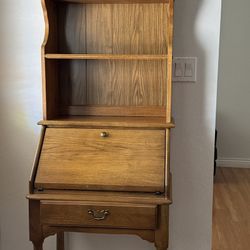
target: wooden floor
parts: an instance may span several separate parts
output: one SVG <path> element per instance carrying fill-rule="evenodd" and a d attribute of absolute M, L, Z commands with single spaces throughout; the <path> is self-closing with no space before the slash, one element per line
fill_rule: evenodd
<path fill-rule="evenodd" d="M 250 250 L 250 169 L 228 168 L 218 168 L 216 178 L 215 176 L 214 191 L 214 199 L 213 222 L 213 250 Z"/>

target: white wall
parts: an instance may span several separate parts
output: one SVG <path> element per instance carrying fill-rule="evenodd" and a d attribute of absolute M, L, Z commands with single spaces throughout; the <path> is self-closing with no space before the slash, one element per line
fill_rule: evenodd
<path fill-rule="evenodd" d="M 250 8 L 250 0 L 227 0 L 223 2 L 222 11 L 221 41 L 220 54 L 218 90 L 217 126 L 218 132 L 218 141 L 219 165 L 226 165 L 238 167 L 250 167 L 250 93 L 250 80 L 249 76 L 250 68 L 250 51 L 249 47 L 250 41 L 250 29 L 249 31 L 250 16 L 249 12 Z"/>
<path fill-rule="evenodd" d="M 211 217 L 212 195 L 213 151 L 216 105 L 217 78 L 219 37 L 220 27 L 220 9 L 221 1 L 215 0 L 176 0 L 174 56 L 198 56 L 198 74 L 196 83 L 174 83 L 174 100 L 173 104 L 176 127 L 173 131 L 171 156 L 172 158 L 171 164 L 173 175 L 174 202 L 171 211 L 171 239 L 170 243 L 173 250 L 211 250 Z"/>
<path fill-rule="evenodd" d="M 174 181 L 173 189 L 174 203 L 171 208 L 170 250 L 211 250 L 211 218 L 212 196 L 213 148 L 215 117 L 217 73 L 220 13 L 220 0 L 180 0 L 176 2 L 175 31 L 175 56 L 197 56 L 199 61 L 198 80 L 197 84 L 185 84 L 175 83 L 174 90 L 174 113 L 177 126 L 173 131 L 171 156 Z M 0 68 L 0 115 L 1 119 L 0 128 L 0 159 L 1 163 L 0 182 L 1 201 L 0 210 L 0 246 L 1 250 L 28 250 L 33 248 L 28 239 L 27 201 L 23 198 L 28 191 L 28 181 L 39 133 L 39 129 L 35 122 L 41 118 L 41 98 L 40 49 L 43 33 L 43 20 L 39 0 L 0 0 L 1 63 Z M 136 237 L 128 236 L 115 236 L 72 234 L 67 241 L 68 250 L 84 249 L 89 250 L 128 250 L 154 250 L 153 245 Z M 46 242 L 45 250 L 54 250 L 54 239 Z"/>
<path fill-rule="evenodd" d="M 40 53 L 39 49 L 43 38 L 43 19 L 42 12 L 39 0 L 0 0 L 0 115 L 1 119 L 0 126 L 0 250 L 25 250 L 32 249 L 31 245 L 28 240 L 28 207 L 25 199 L 28 189 L 28 181 L 38 139 L 39 129 L 36 123 L 41 117 L 41 84 L 40 61 Z"/>

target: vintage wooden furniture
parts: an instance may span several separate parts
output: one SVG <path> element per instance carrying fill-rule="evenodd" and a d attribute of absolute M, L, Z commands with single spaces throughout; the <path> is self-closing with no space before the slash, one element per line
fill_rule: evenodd
<path fill-rule="evenodd" d="M 39 123 L 42 127 L 41 137 L 30 182 L 29 205 L 30 227 L 30 239 L 33 243 L 35 250 L 41 250 L 45 238 L 50 235 L 57 234 L 57 250 L 64 250 L 63 232 L 70 231 L 92 233 L 133 234 L 154 243 L 158 250 L 166 250 L 168 246 L 168 208 L 171 202 L 171 178 L 169 164 L 169 146 L 170 130 L 174 125 L 171 119 L 172 45 L 173 21 L 173 0 L 42 0 L 45 22 L 45 38 L 42 49 L 43 103 L 44 119 Z"/>

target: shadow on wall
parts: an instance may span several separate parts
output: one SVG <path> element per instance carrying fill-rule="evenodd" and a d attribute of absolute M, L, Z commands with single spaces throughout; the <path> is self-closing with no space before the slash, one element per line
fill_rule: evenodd
<path fill-rule="evenodd" d="M 1 232 L 0 247 L 1 250 L 11 250 L 16 249 L 25 250 L 32 249 L 32 245 L 29 241 L 28 220 L 28 204 L 25 197 L 28 192 L 28 182 L 37 143 L 37 139 L 39 132 L 39 127 L 35 124 L 41 117 L 41 97 L 40 52 L 39 50 L 41 42 L 42 32 L 42 17 L 39 21 L 40 14 L 42 13 L 39 1 L 0 0 L 0 32 L 1 36 L 0 43 L 0 115 L 1 119 L 0 126 L 0 209 L 1 222 L 0 227 Z"/>
<path fill-rule="evenodd" d="M 176 127 L 172 132 L 171 149 L 171 168 L 173 175 L 173 204 L 170 210 L 170 249 L 176 249 L 211 250 L 211 244 L 212 201 L 213 177 L 213 167 L 215 122 L 217 81 L 217 63 L 216 58 L 219 40 L 216 40 L 219 33 L 218 12 L 211 9 L 216 5 L 214 1 L 200 0 L 185 1 L 175 1 L 174 56 L 183 57 L 194 56 L 198 58 L 197 78 L 197 83 L 173 83 L 173 115 L 175 119 Z M 220 3 L 219 2 L 216 10 L 220 11 Z"/>

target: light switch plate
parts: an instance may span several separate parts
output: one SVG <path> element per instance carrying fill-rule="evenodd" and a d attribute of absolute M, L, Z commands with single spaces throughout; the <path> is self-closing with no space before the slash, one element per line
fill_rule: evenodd
<path fill-rule="evenodd" d="M 173 62 L 173 82 L 196 82 L 197 78 L 197 57 L 174 57 Z"/>

